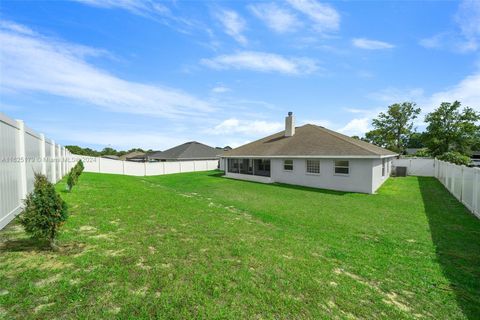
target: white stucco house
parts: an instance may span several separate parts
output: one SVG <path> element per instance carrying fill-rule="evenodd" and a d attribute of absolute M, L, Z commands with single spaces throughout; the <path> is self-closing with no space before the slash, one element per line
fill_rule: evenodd
<path fill-rule="evenodd" d="M 342 191 L 369 193 L 374 193 L 386 180 L 390 175 L 393 159 L 397 154 L 389 150 L 341 134 L 316 125 L 308 124 L 298 127 L 294 126 L 294 117 L 290 111 L 285 120 L 285 130 L 239 147 L 224 153 L 221 157 L 220 169 L 225 171 L 225 177 L 268 183 L 275 182 Z"/>

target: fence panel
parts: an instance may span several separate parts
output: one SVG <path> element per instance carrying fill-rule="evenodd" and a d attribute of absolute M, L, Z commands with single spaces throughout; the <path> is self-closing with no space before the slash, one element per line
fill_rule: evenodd
<path fill-rule="evenodd" d="M 471 210 L 473 210 L 474 206 L 473 199 L 474 201 L 474 177 L 475 179 L 474 172 L 475 170 L 472 168 L 464 168 L 463 170 L 462 189 L 462 202 Z"/>
<path fill-rule="evenodd" d="M 393 159 L 393 166 L 395 167 L 400 166 L 407 167 L 407 174 L 414 176 L 434 176 L 435 172 L 434 159 L 426 158 L 402 158 L 398 159 Z"/>
<path fill-rule="evenodd" d="M 445 162 L 439 160 L 435 160 L 435 165 L 437 168 L 435 177 L 461 202 L 476 216 L 480 219 L 480 168 L 470 168 Z"/>
<path fill-rule="evenodd" d="M 181 161 L 179 162 L 180 166 L 180 172 L 191 172 L 195 171 L 195 161 Z"/>
<path fill-rule="evenodd" d="M 149 163 L 145 163 L 145 175 L 150 176 L 158 175 L 162 175 L 165 174 L 165 170 L 164 167 L 166 162 L 153 162 Z"/>
<path fill-rule="evenodd" d="M 18 157 L 18 150 L 19 130 L 16 122 L 4 116 L 0 112 L 0 155 L 1 159 L 0 172 L 0 229 L 10 221 L 8 217 L 16 215 L 20 207 L 20 191 L 21 187 L 20 182 L 20 163 Z"/>
<path fill-rule="evenodd" d="M 44 173 L 50 181 L 55 182 L 61 179 L 66 173 L 65 165 L 66 153 L 61 151 L 65 148 L 58 146 L 52 141 L 44 139 L 43 135 L 37 133 L 24 125 L 22 121 L 11 119 L 0 112 L 0 230 L 11 221 L 21 210 L 23 206 L 23 202 L 28 192 L 33 191 L 34 173 Z M 57 159 L 62 159 L 62 162 L 52 162 Z"/>
<path fill-rule="evenodd" d="M 207 161 L 203 161 L 199 160 L 201 161 L 194 161 L 195 169 L 197 171 L 205 171 L 209 170 L 208 167 L 208 163 Z"/>
<path fill-rule="evenodd" d="M 25 156 L 26 154 L 25 162 L 26 166 L 27 188 L 27 192 L 31 192 L 33 190 L 34 178 L 35 173 L 42 173 L 42 162 L 40 159 L 41 154 L 40 148 L 41 146 L 40 141 L 40 136 L 35 133 L 28 128 L 25 132 Z"/>
<path fill-rule="evenodd" d="M 210 170 L 214 170 L 219 168 L 219 161 L 217 160 L 207 160 L 207 169 Z"/>
<path fill-rule="evenodd" d="M 124 171 L 123 174 L 127 175 L 136 176 L 142 176 L 146 175 L 147 163 L 142 163 L 127 161 L 120 161 L 123 162 Z"/>
<path fill-rule="evenodd" d="M 84 161 L 85 172 L 90 172 L 116 174 L 139 176 L 149 176 L 187 172 L 202 171 L 214 170 L 218 168 L 219 160 L 207 160 L 185 161 L 152 162 L 142 163 L 144 162 L 139 162 L 115 160 L 104 158 L 83 156 L 77 155 L 72 155 L 75 159 Z"/>
<path fill-rule="evenodd" d="M 98 158 L 99 166 L 99 172 L 104 173 L 119 174 L 123 174 L 123 166 L 122 161 L 103 158 Z"/>
<path fill-rule="evenodd" d="M 45 150 L 46 170 L 46 175 L 49 181 L 52 181 L 53 177 L 52 176 L 52 166 L 50 165 L 53 160 L 53 156 L 51 150 L 52 150 L 52 146 L 51 141 L 47 140 L 46 142 L 45 140 Z"/>

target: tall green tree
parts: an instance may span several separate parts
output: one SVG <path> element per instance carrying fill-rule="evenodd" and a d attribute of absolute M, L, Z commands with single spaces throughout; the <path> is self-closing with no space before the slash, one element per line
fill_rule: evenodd
<path fill-rule="evenodd" d="M 409 148 L 424 148 L 426 147 L 424 142 L 425 140 L 425 133 L 423 132 L 415 132 L 411 134 L 407 142 L 406 147 Z"/>
<path fill-rule="evenodd" d="M 469 107 L 461 108 L 461 103 L 457 101 L 452 103 L 444 102 L 435 110 L 426 116 L 425 121 L 428 125 L 426 131 L 426 138 L 425 143 L 434 156 L 451 151 L 456 151 L 467 156 L 472 150 L 472 149 L 478 142 L 480 127 L 477 123 L 480 119 L 480 114 Z"/>
<path fill-rule="evenodd" d="M 372 123 L 374 130 L 366 133 L 366 138 L 373 143 L 396 152 L 402 153 L 404 152 L 408 141 L 413 132 L 414 120 L 419 114 L 421 110 L 420 108 L 416 108 L 416 104 L 412 102 L 403 102 L 390 105 L 386 113 L 381 112 L 377 118 L 373 119 Z"/>

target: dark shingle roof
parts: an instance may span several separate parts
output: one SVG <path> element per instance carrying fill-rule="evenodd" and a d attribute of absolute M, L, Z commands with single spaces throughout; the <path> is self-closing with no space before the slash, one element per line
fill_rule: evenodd
<path fill-rule="evenodd" d="M 145 156 L 145 152 L 138 151 L 135 151 L 128 153 L 119 157 L 120 160 L 137 159 L 139 157 L 143 157 Z"/>
<path fill-rule="evenodd" d="M 201 143 L 195 141 L 191 141 L 177 146 L 162 152 L 157 152 L 149 155 L 149 159 L 164 160 L 181 160 L 204 159 L 218 159 L 222 151 Z"/>
<path fill-rule="evenodd" d="M 396 155 L 394 152 L 357 139 L 352 138 L 347 136 L 316 125 L 308 124 L 300 127 L 296 127 L 295 134 L 290 137 L 285 137 L 283 131 L 239 147 L 225 153 L 221 156 L 229 157 L 250 156 L 331 156 L 349 156 L 372 157 Z"/>

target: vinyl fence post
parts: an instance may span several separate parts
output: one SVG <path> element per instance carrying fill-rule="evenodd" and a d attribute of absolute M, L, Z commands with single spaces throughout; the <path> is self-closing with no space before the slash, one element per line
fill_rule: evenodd
<path fill-rule="evenodd" d="M 480 209 L 478 205 L 480 194 L 479 196 L 480 190 L 480 169 L 476 168 L 473 171 L 473 204 L 472 209 L 475 215 L 477 215 L 480 219 Z"/>
<path fill-rule="evenodd" d="M 455 186 L 455 174 L 451 164 L 449 164 L 448 167 L 450 171 L 450 177 L 451 187 L 450 192 L 451 190 L 452 194 L 454 194 Z"/>
<path fill-rule="evenodd" d="M 41 170 L 41 174 L 46 176 L 46 158 L 45 160 L 46 150 L 45 138 L 44 134 L 40 134 L 40 152 Z"/>
<path fill-rule="evenodd" d="M 24 122 L 21 120 L 17 120 L 18 134 L 18 139 L 16 148 L 18 153 L 18 158 L 20 162 L 19 183 L 19 191 L 20 201 L 26 198 L 27 194 L 27 186 L 26 167 L 26 163 L 25 140 L 25 133 Z"/>
<path fill-rule="evenodd" d="M 50 162 L 51 168 L 51 182 L 54 183 L 56 182 L 56 148 L 55 141 L 53 140 L 51 140 L 51 160 L 50 158 L 51 164 Z"/>
<path fill-rule="evenodd" d="M 464 185 L 463 187 L 464 181 L 464 167 L 462 164 L 461 169 L 461 182 L 460 186 L 461 184 L 460 195 L 460 202 L 464 203 L 463 202 L 463 197 Z"/>
<path fill-rule="evenodd" d="M 66 161 L 66 149 L 63 145 L 62 150 L 62 162 L 63 176 L 65 176 L 67 172 Z"/>

